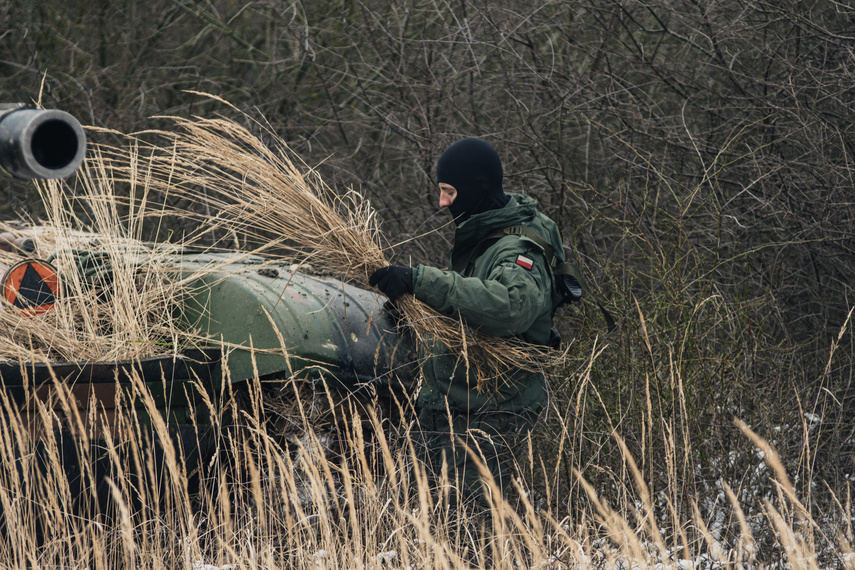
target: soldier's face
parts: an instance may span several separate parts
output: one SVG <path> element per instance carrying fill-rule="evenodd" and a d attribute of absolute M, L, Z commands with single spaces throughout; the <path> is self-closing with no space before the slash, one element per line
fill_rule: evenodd
<path fill-rule="evenodd" d="M 457 191 L 454 187 L 449 184 L 445 183 L 440 183 L 439 186 L 440 191 L 440 195 L 439 204 L 440 208 L 444 208 L 449 206 L 453 203 L 457 196 Z"/>

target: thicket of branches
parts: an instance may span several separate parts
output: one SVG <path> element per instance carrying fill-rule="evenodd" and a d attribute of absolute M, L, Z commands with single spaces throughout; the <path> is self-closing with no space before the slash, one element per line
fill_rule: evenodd
<path fill-rule="evenodd" d="M 437 211 L 433 175 L 436 157 L 460 136 L 479 135 L 492 142 L 504 158 L 507 190 L 532 194 L 561 227 L 568 246 L 601 297 L 622 319 L 619 331 L 607 337 L 593 305 L 564 311 L 560 327 L 570 345 L 567 376 L 552 379 L 554 411 L 542 420 L 540 445 L 556 445 L 567 417 L 574 416 L 572 453 L 564 446 L 556 470 L 574 466 L 603 483 L 621 477 L 621 460 L 608 432 L 616 427 L 653 480 L 668 473 L 682 481 L 673 498 L 688 508 L 688 497 L 720 475 L 740 483 L 743 442 L 731 421 L 739 416 L 777 444 L 803 482 L 817 476 L 839 490 L 852 466 L 852 337 L 845 321 L 853 304 L 855 221 L 852 210 L 855 125 L 855 6 L 835 1 L 560 0 L 532 3 L 517 0 L 239 2 L 231 0 L 9 1 L 0 5 L 0 93 L 5 100 L 35 99 L 43 85 L 42 104 L 71 111 L 87 123 L 127 131 L 159 126 L 155 115 L 208 115 L 229 110 L 185 90 L 210 91 L 265 121 L 334 187 L 358 186 L 381 213 L 387 237 L 395 244 L 447 222 Z M 444 264 L 451 232 L 447 229 L 396 247 L 398 262 Z M 5 202 L 14 210 L 33 211 L 36 194 L 25 185 L 9 184 Z M 573 366 L 605 346 L 587 384 Z M 670 449 L 680 462 L 667 465 L 661 452 Z"/>

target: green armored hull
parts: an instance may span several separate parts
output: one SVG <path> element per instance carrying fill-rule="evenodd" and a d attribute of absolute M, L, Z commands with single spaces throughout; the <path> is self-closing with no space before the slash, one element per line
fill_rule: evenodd
<path fill-rule="evenodd" d="M 384 297 L 331 278 L 317 277 L 294 271 L 288 265 L 276 265 L 256 256 L 232 255 L 234 261 L 224 265 L 225 254 L 183 254 L 179 268 L 185 275 L 199 273 L 202 277 L 188 287 L 193 293 L 184 300 L 182 319 L 186 326 L 223 343 L 223 356 L 219 370 L 226 381 L 240 382 L 257 376 L 287 378 L 295 375 L 321 377 L 342 387 L 350 388 L 370 384 L 385 388 L 410 382 L 412 375 L 413 349 L 407 339 L 397 333 L 394 323 L 383 309 Z M 206 270 L 215 265 L 216 271 Z"/>
<path fill-rule="evenodd" d="M 299 378 L 321 383 L 333 389 L 352 392 L 363 391 L 381 395 L 396 391 L 406 393 L 414 378 L 416 365 L 413 347 L 407 336 L 399 333 L 395 324 L 383 307 L 385 298 L 335 279 L 308 275 L 259 257 L 238 253 L 177 253 L 166 263 L 175 278 L 187 281 L 185 296 L 174 305 L 182 326 L 210 340 L 205 347 L 175 351 L 174 355 L 124 362 L 0 363 L 0 380 L 26 417 L 35 409 L 35 400 L 48 401 L 61 383 L 81 405 L 94 403 L 110 418 L 117 404 L 116 390 L 124 388 L 132 402 L 136 398 L 141 418 L 150 413 L 133 393 L 132 376 L 143 381 L 157 409 L 173 425 L 190 424 L 190 411 L 202 409 L 200 390 L 207 390 L 209 396 L 219 393 L 224 382 L 238 385 L 256 377 L 266 381 Z M 191 419 L 204 422 L 204 416 Z M 51 405 L 60 404 L 56 397 Z"/>

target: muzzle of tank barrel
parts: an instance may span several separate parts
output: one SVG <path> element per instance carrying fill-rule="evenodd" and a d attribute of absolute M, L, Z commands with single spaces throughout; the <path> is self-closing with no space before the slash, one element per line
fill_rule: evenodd
<path fill-rule="evenodd" d="M 66 178 L 75 172 L 84 159 L 86 148 L 86 139 L 84 131 L 77 119 L 65 111 L 27 108 L 24 104 L 0 104 L 0 166 L 17 178 L 30 179 L 51 179 Z"/>

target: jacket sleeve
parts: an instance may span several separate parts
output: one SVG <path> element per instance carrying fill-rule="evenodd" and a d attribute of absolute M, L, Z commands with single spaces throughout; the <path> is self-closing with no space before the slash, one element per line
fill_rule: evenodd
<path fill-rule="evenodd" d="M 509 336 L 526 332 L 543 312 L 545 305 L 551 302 L 551 288 L 544 286 L 550 283 L 545 261 L 539 253 L 532 252 L 528 256 L 536 262 L 530 270 L 516 264 L 516 254 L 510 259 L 504 259 L 493 266 L 487 279 L 464 277 L 455 271 L 444 271 L 433 267 L 421 265 L 416 267 L 414 275 L 414 296 L 439 312 L 450 316 L 459 314 L 467 323 L 483 333 L 495 336 Z"/>

